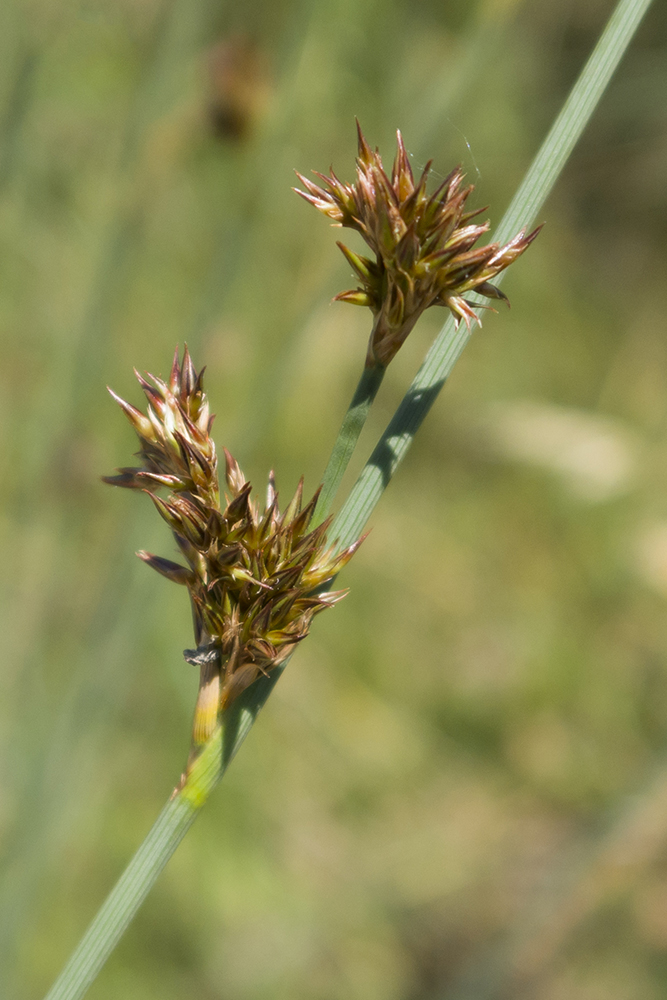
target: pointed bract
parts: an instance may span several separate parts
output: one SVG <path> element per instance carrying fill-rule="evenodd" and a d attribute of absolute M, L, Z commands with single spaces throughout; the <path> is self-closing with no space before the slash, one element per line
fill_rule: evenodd
<path fill-rule="evenodd" d="M 205 496 L 206 502 L 214 503 L 218 500 L 217 461 L 214 443 L 208 434 L 210 421 L 208 405 L 201 387 L 201 372 L 197 376 L 186 346 L 181 365 L 176 352 L 168 383 L 149 374 L 148 380 L 135 370 L 136 376 L 148 400 L 146 415 L 109 390 L 132 424 L 139 438 L 141 468 L 120 470 L 123 478 L 105 479 L 113 484 L 133 488 L 145 489 L 149 475 L 153 482 L 167 485 L 176 492 L 198 492 Z"/>

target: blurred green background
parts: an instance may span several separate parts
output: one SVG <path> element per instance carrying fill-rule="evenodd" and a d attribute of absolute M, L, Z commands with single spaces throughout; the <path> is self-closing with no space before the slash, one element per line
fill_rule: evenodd
<path fill-rule="evenodd" d="M 295 657 L 230 771 L 90 993 L 91 1000 L 516 1000 L 654 1000 L 667 990 L 667 221 L 667 7 L 655 3 L 541 217 L 547 227 L 504 283 L 513 309 L 485 319 L 373 518 L 372 533 L 344 575 L 350 598 L 320 620 Z M 146 499 L 102 486 L 98 476 L 130 462 L 134 436 L 103 387 L 139 402 L 131 366 L 165 375 L 176 343 L 188 342 L 199 365 L 206 364 L 217 435 L 261 489 L 272 465 L 284 498 L 304 471 L 311 492 L 317 484 L 364 357 L 370 317 L 331 299 L 350 279 L 326 221 L 291 192 L 294 168 L 354 172 L 354 115 L 389 161 L 399 126 L 417 169 L 433 156 L 437 178 L 462 161 L 494 223 L 499 219 L 612 9 L 608 0 L 293 1 L 151 0 L 5 0 L 0 9 L 0 497 L 2 668 L 0 672 L 0 995 L 25 1000 L 42 996 L 168 796 L 185 762 L 197 678 L 180 653 L 193 642 L 187 596 L 134 558 L 138 547 L 170 556 L 174 545 Z M 445 314 L 431 310 L 390 368 L 347 485 L 402 395 Z"/>

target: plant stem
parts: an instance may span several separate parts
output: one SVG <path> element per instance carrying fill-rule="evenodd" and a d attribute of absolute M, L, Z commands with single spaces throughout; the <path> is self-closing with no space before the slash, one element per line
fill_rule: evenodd
<path fill-rule="evenodd" d="M 132 859 L 86 932 L 60 976 L 48 994 L 48 1000 L 64 1000 L 83 996 L 110 955 L 158 876 L 194 821 L 205 796 L 201 798 L 199 806 L 195 806 L 182 795 L 178 795 L 167 803 L 150 832 Z"/>
<path fill-rule="evenodd" d="M 547 198 L 600 99 L 651 1 L 647 0 L 620 0 L 590 57 L 536 156 L 493 237 L 494 242 L 505 243 L 521 228 L 530 226 Z M 409 450 L 415 434 L 435 401 L 473 331 L 460 323 L 458 330 L 449 316 L 428 352 L 410 387 L 372 453 L 332 526 L 331 533 L 342 549 L 359 535 L 396 470 Z M 495 276 L 494 283 L 498 286 L 505 273 Z"/>
<path fill-rule="evenodd" d="M 262 678 L 230 706 L 223 719 L 223 725 L 218 727 L 193 765 L 185 783 L 173 794 L 150 831 L 98 912 L 45 1000 L 77 1000 L 84 995 L 112 952 L 161 872 L 191 826 L 211 793 L 240 747 L 282 671 L 282 667 L 270 676 Z"/>
<path fill-rule="evenodd" d="M 45 1000 L 79 1000 L 98 973 L 239 748 L 287 663 L 256 682 L 234 702 L 197 760 L 185 785 L 173 796 L 98 913 Z M 494 238 L 503 243 L 522 225 L 528 225 L 541 208 L 652 0 L 620 0 L 595 48 L 513 200 Z M 443 326 L 401 404 L 383 434 L 332 527 L 341 548 L 359 536 L 388 483 L 410 447 L 415 434 L 430 409 L 472 332 L 461 325 L 457 331 L 451 319 Z M 381 380 L 365 382 L 363 375 L 345 419 L 326 471 L 330 471 L 329 504 L 349 459 L 347 449 L 355 443 Z M 333 460 L 340 445 L 340 458 Z"/>
<path fill-rule="evenodd" d="M 322 488 L 314 516 L 314 523 L 318 524 L 326 518 L 354 450 L 373 402 L 381 385 L 386 370 L 384 366 L 375 365 L 364 369 L 343 421 L 324 474 Z"/>

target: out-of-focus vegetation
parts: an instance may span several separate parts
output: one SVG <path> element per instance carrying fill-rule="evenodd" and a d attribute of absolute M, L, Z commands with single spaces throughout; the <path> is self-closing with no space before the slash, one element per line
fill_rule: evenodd
<path fill-rule="evenodd" d="M 667 256 L 667 10 L 655 4 L 545 210 L 546 230 L 504 283 L 513 311 L 485 319 L 376 514 L 372 533 L 344 575 L 352 595 L 322 619 L 294 658 L 239 757 L 96 984 L 91 999 L 312 1000 L 654 1000 L 667 987 Z M 388 157 L 400 126 L 417 168 L 432 156 L 441 175 L 461 161 L 497 222 L 612 8 L 608 2 L 317 2 L 222 4 L 205 0 L 75 3 L 6 0 L 0 8 L 0 426 L 2 571 L 0 993 L 23 1000 L 44 992 L 162 805 L 185 762 L 197 678 L 180 653 L 193 639 L 186 597 L 135 559 L 135 548 L 168 552 L 170 541 L 148 501 L 100 485 L 98 476 L 127 463 L 134 441 L 103 385 L 135 398 L 131 366 L 166 373 L 175 344 L 187 340 L 198 364 L 206 363 L 218 437 L 258 482 L 273 465 L 284 497 L 304 471 L 311 490 L 318 480 L 366 351 L 368 315 L 329 299 L 350 281 L 330 229 L 290 191 L 295 166 L 353 174 L 354 114 Z M 444 315 L 430 311 L 389 369 L 356 468 L 399 399 Z"/>

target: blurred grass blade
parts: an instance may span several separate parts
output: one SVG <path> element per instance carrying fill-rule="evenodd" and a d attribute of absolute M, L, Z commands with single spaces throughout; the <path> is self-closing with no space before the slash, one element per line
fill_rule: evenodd
<path fill-rule="evenodd" d="M 77 1000 L 85 994 L 198 813 L 239 748 L 284 668 L 257 682 L 239 698 L 225 715 L 223 729 L 216 732 L 203 752 L 187 784 L 171 799 L 99 912 L 45 1000 Z M 545 141 L 494 237 L 505 242 L 520 226 L 529 225 L 545 201 L 576 142 L 582 132 L 642 18 L 651 0 L 621 0 Z M 456 331 L 452 321 L 446 322 L 331 529 L 342 547 L 359 536 L 386 486 L 411 445 L 415 433 L 428 412 L 471 334 L 465 327 Z"/>
<path fill-rule="evenodd" d="M 512 201 L 493 238 L 502 245 L 521 228 L 530 226 L 544 203 L 585 127 L 652 0 L 621 0 L 611 17 L 594 50 Z M 450 317 L 434 342 L 413 382 L 374 450 L 333 525 L 332 536 L 337 537 L 342 548 L 358 537 L 390 480 L 406 454 L 417 431 L 444 385 L 472 332 L 462 324 L 457 331 Z M 495 278 L 496 286 L 504 275 Z"/>

